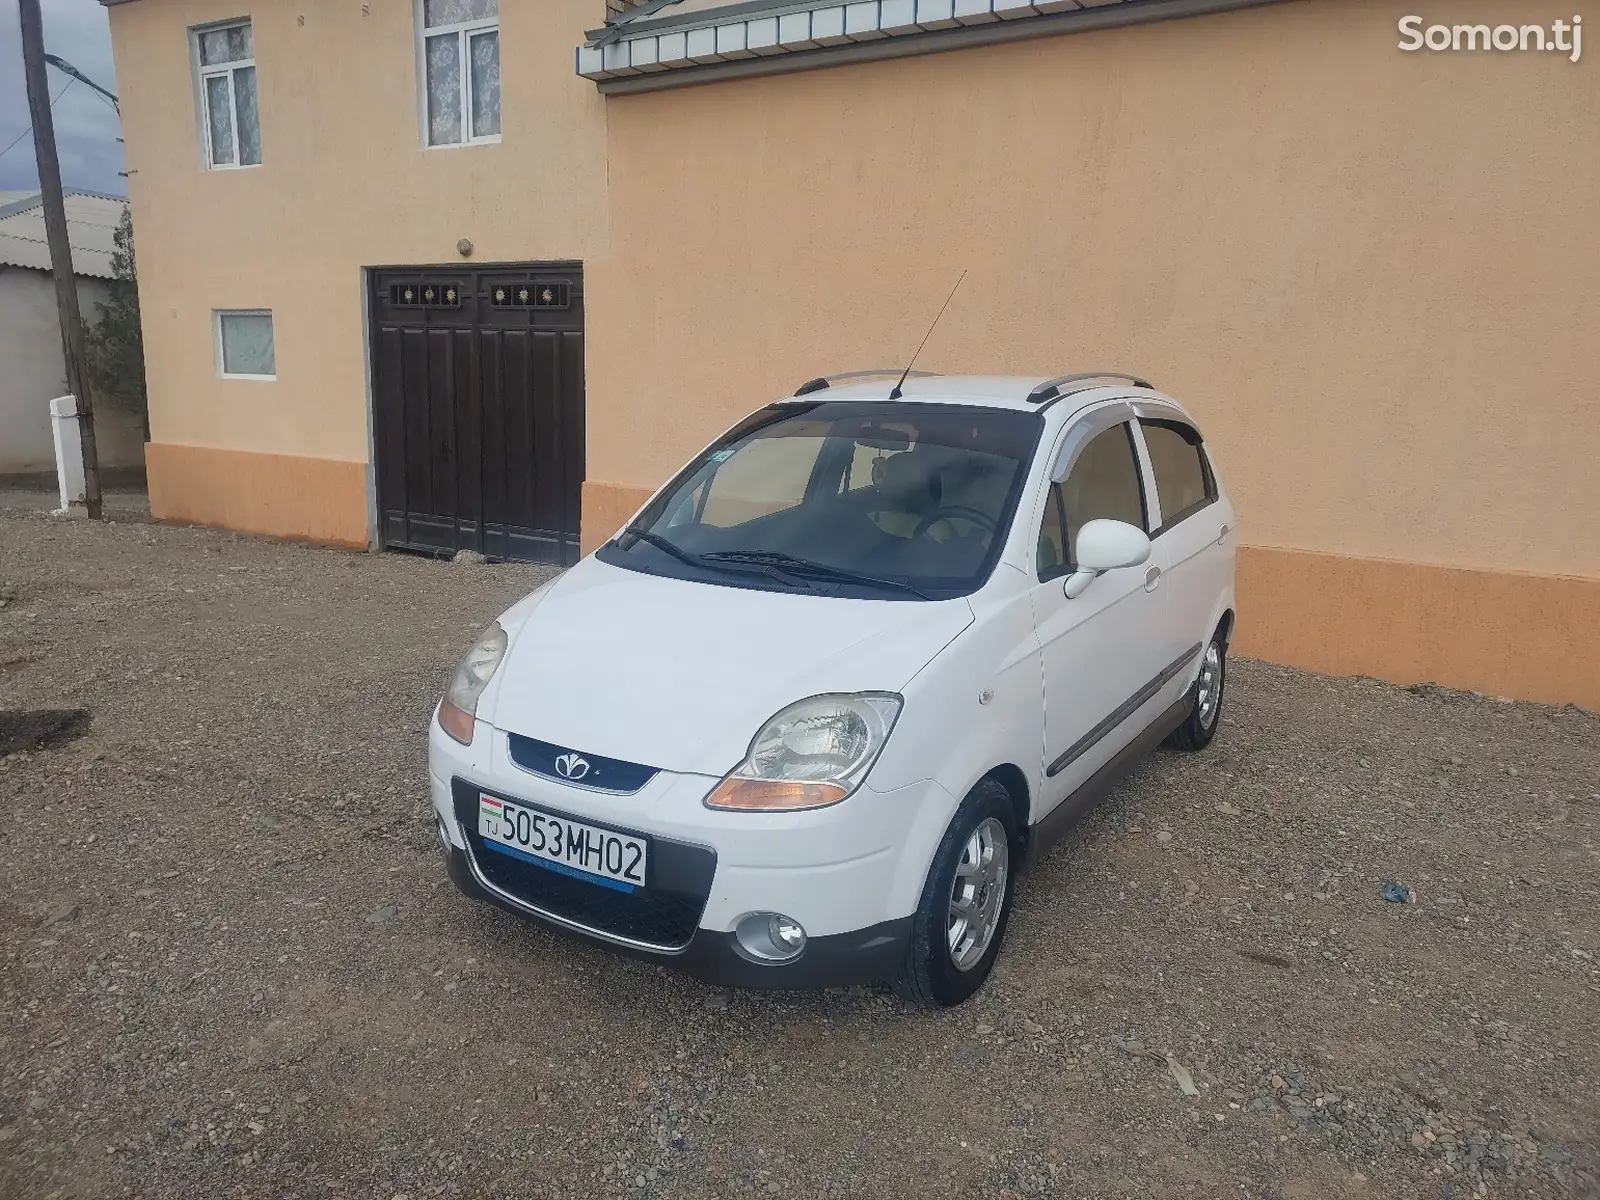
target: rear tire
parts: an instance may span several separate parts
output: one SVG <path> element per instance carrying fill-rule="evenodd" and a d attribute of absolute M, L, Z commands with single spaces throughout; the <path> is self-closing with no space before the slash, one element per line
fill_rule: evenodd
<path fill-rule="evenodd" d="M 905 962 L 893 986 L 902 999 L 926 1007 L 951 1007 L 964 1002 L 987 980 L 1000 951 L 1013 903 L 1019 841 L 1015 806 L 1006 787 L 988 778 L 976 785 L 959 806 L 933 859 L 915 917 Z"/>
<path fill-rule="evenodd" d="M 1205 748 L 1213 740 L 1219 727 L 1226 682 L 1226 660 L 1227 646 L 1220 627 L 1202 653 L 1200 671 L 1190 693 L 1192 705 L 1190 714 L 1167 739 L 1167 744 L 1182 751 L 1195 752 Z"/>

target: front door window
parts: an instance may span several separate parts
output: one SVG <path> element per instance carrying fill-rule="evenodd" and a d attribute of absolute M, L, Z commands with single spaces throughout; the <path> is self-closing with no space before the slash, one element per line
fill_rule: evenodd
<path fill-rule="evenodd" d="M 1043 581 L 1075 570 L 1077 533 L 1091 519 L 1114 519 L 1148 530 L 1139 471 L 1130 425 L 1125 423 L 1111 427 L 1093 438 L 1083 449 L 1066 481 L 1053 485 L 1039 533 L 1039 579 Z"/>

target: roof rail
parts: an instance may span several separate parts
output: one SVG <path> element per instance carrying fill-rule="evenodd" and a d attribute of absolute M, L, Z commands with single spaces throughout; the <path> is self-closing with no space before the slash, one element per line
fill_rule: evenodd
<path fill-rule="evenodd" d="M 1138 387 L 1149 388 L 1153 385 L 1139 377 L 1119 372 L 1103 371 L 1094 371 L 1061 376 L 1047 381 L 1034 388 L 1027 397 L 1027 402 L 1036 404 L 1055 399 L 1067 392 L 1069 385 L 1094 380 L 1125 380 Z"/>
<path fill-rule="evenodd" d="M 903 372 L 902 368 L 888 368 L 859 370 L 815 378 L 802 384 L 792 395 L 798 397 L 827 389 L 837 383 L 848 380 L 893 376 L 899 378 Z M 904 373 L 909 377 L 916 378 L 937 376 L 938 372 L 912 370 Z"/>

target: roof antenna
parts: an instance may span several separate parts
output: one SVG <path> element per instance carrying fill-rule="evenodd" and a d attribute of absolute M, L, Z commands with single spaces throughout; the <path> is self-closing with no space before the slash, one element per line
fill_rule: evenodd
<path fill-rule="evenodd" d="M 968 271 L 964 269 L 928 331 L 917 348 L 900 379 L 889 394 L 887 399 L 894 400 L 900 399 L 902 395 L 902 387 L 928 339 L 941 318 Z"/>

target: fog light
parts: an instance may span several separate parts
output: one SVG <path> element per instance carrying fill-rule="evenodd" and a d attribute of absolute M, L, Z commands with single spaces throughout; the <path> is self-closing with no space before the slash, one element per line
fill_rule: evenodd
<path fill-rule="evenodd" d="M 769 919 L 769 935 L 775 944 L 792 952 L 797 952 L 804 947 L 806 940 L 806 933 L 799 924 L 784 916 L 775 914 Z"/>
<path fill-rule="evenodd" d="M 739 946 L 752 957 L 769 962 L 783 962 L 798 956 L 806 946 L 807 936 L 802 926 L 790 917 L 775 913 L 753 913 L 742 918 L 736 926 L 735 935 Z"/>

